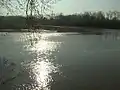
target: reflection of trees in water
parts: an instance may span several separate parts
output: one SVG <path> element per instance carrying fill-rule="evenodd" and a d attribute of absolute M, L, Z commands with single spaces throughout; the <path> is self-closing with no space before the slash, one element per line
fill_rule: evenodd
<path fill-rule="evenodd" d="M 49 85 L 44 87 L 43 87 L 44 85 L 43 85 L 45 82 L 42 84 L 41 83 L 38 85 L 38 82 L 36 81 L 35 75 L 37 75 L 39 77 L 40 75 L 39 74 L 41 74 L 42 73 L 42 76 L 45 76 L 45 77 L 42 78 L 43 81 L 44 81 L 43 79 L 45 79 L 46 81 L 49 80 L 46 78 L 46 75 L 50 74 L 52 71 L 51 72 L 46 72 L 44 73 L 44 71 L 47 71 L 48 68 L 48 71 L 51 69 L 52 70 L 55 69 L 53 64 L 52 64 L 51 60 L 52 61 L 52 59 L 56 58 L 54 56 L 51 56 L 50 51 L 53 49 L 49 48 L 50 49 L 50 51 L 46 52 L 47 50 L 46 50 L 42 52 L 41 50 L 40 53 L 36 53 L 36 51 L 35 52 L 32 52 L 32 54 L 30 54 L 31 58 L 28 57 L 26 61 L 23 57 L 24 61 L 21 63 L 21 62 L 12 63 L 13 60 L 10 60 L 9 58 L 6 57 L 6 58 L 0 58 L 0 61 L 1 61 L 0 66 L 2 66 L 3 65 L 3 67 L 5 67 L 6 69 L 3 70 L 3 68 L 0 67 L 0 69 L 2 69 L 2 70 L 0 70 L 0 74 L 1 74 L 1 71 L 2 71 L 2 75 L 0 76 L 1 77 L 1 85 L 0 85 L 0 90 L 2 89 L 2 90 L 16 90 L 16 89 L 20 89 L 20 90 L 47 90 L 43 88 L 46 88 L 46 87 L 49 88 Z M 23 39 L 24 41 L 23 41 L 23 44 L 25 42 L 25 45 L 30 45 L 30 48 L 34 47 L 36 43 L 37 43 L 42 40 L 40 40 L 42 38 L 43 39 L 43 37 L 41 37 L 41 34 L 39 34 L 34 32 L 33 34 L 32 32 L 28 33 L 27 34 L 25 33 L 24 34 L 21 34 L 20 39 Z M 28 66 L 26 66 L 28 64 L 28 65 L 31 65 L 31 61 L 33 61 L 33 67 L 34 67 L 33 69 L 37 67 L 38 69 L 35 69 L 41 72 L 38 72 L 36 71 L 36 72 L 33 72 L 31 71 L 32 68 L 29 69 L 29 68 L 27 68 Z M 47 59 L 48 56 L 49 59 L 51 59 L 50 62 L 45 61 Z M 21 66 L 19 70 L 18 69 L 16 70 L 16 68 L 19 68 L 19 66 Z M 40 69 L 40 67 L 42 67 L 42 70 L 38 70 L 38 69 Z M 4 77 L 6 79 L 2 80 L 2 77 Z M 38 62 L 38 65 L 37 65 L 37 59 L 39 62 Z M 42 43 L 44 43 L 44 42 L 41 42 L 40 46 Z M 41 78 L 38 81 L 41 81 Z M 47 44 L 43 44 L 43 45 L 47 45 Z M 22 57 L 17 59 L 21 59 Z M 43 46 L 39 47 L 42 48 Z M 28 60 L 28 58 L 31 60 Z M 43 70 L 43 73 L 42 73 L 42 70 Z M 52 67 L 53 69 L 50 68 Z M 36 60 L 34 60 L 36 58 Z M 41 62 L 43 60 L 43 62 Z M 32 76 L 32 77 L 29 77 Z M 26 44 L 26 43 L 28 43 Z M 3 72 L 3 71 L 5 71 Z M 16 73 L 16 72 L 18 72 Z M 40 73 L 38 74 L 38 73 Z M 46 46 L 47 47 L 47 46 Z M 52 46 L 51 46 L 52 47 Z M 39 49 L 39 48 L 38 48 Z M 48 55 L 47 55 L 48 54 Z M 50 54 L 50 55 L 49 55 Z M 33 57 L 33 58 L 32 58 Z M 39 60 L 38 59 L 39 59 Z M 18 61 L 18 60 L 17 60 Z M 37 66 L 38 66 L 38 67 Z M 56 66 L 55 66 L 56 67 Z M 10 67 L 11 67 L 11 68 Z M 17 70 L 18 70 L 18 71 Z M 37 74 L 38 74 L 38 75 Z M 45 74 L 45 75 L 44 74 Z M 1 76 L 2 76 L 2 77 Z M 51 82 L 50 82 L 51 83 Z M 6 87 L 7 86 L 7 87 Z M 6 89 L 7 88 L 7 89 Z"/>
<path fill-rule="evenodd" d="M 118 40 L 120 39 L 120 33 L 118 32 L 112 31 L 114 32 L 105 32 L 103 36 L 105 40 L 106 39 L 107 41 L 107 39 Z"/>
<path fill-rule="evenodd" d="M 29 46 L 31 47 L 38 42 L 41 38 L 41 34 L 37 34 L 42 32 L 30 32 L 28 33 L 22 34 L 22 39 L 25 40 L 25 41 L 28 47 Z"/>

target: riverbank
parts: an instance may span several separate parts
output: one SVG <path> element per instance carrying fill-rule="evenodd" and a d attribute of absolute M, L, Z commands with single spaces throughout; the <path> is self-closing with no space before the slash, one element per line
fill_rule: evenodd
<path fill-rule="evenodd" d="M 43 31 L 48 32 L 48 31 L 57 32 L 76 32 L 84 34 L 95 34 L 100 35 L 104 33 L 102 32 L 106 32 L 106 30 L 114 31 L 115 30 L 119 30 L 117 29 L 103 29 L 105 28 L 101 29 L 103 28 L 98 28 L 84 27 L 74 27 L 64 26 L 60 26 L 46 25 L 43 25 L 39 26 L 35 26 L 36 29 L 31 30 L 25 29 L 27 28 L 23 29 L 0 29 L 0 32 L 42 32 L 40 31 L 45 32 Z"/>

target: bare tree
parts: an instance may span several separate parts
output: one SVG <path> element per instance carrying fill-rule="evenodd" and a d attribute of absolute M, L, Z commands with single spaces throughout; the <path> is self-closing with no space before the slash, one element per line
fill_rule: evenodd
<path fill-rule="evenodd" d="M 7 11 L 7 16 L 8 14 L 17 15 L 26 15 L 26 17 L 27 25 L 31 28 L 27 30 L 32 30 L 32 29 L 31 25 L 32 27 L 34 23 L 33 24 L 34 17 L 38 17 L 42 15 L 43 15 L 43 16 L 48 14 L 51 10 L 52 7 L 50 7 L 58 1 L 56 0 L 0 0 L 0 9 L 5 9 L 3 10 Z M 2 60 L 0 57 L 0 66 L 4 65 L 2 66 L 4 67 L 0 67 L 0 85 L 3 84 L 7 83 L 7 82 L 11 81 L 17 77 L 21 72 L 21 71 L 14 76 L 12 78 L 9 74 L 12 72 L 14 72 L 14 70 L 13 69 L 17 66 L 13 63 L 10 63 L 10 64 L 3 58 Z M 35 37 L 32 38 L 29 34 L 27 39 L 29 40 L 30 38 L 30 42 L 32 46 L 34 42 L 34 40 L 33 38 L 37 38 Z M 3 76 L 4 77 L 6 76 L 9 75 L 9 77 L 4 80 Z M 11 68 L 9 67 L 14 66 Z M 36 39 L 35 39 L 36 41 L 38 40 Z M 7 69 L 4 69 L 5 68 Z"/>
<path fill-rule="evenodd" d="M 6 14 L 11 14 L 18 15 L 23 14 L 21 15 L 26 15 L 26 21 L 28 22 L 26 22 L 29 27 L 33 26 L 33 23 L 34 17 L 39 17 L 40 15 L 45 16 L 43 15 L 48 15 L 49 12 L 53 10 L 50 9 L 53 7 L 50 7 L 58 1 L 60 0 L 0 0 L 0 8 L 4 8 L 8 13 Z"/>

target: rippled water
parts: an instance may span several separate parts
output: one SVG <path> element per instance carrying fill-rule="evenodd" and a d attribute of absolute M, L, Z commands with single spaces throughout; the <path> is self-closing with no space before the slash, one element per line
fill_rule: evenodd
<path fill-rule="evenodd" d="M 54 82 L 53 81 L 52 74 L 59 73 L 60 75 L 59 67 L 61 66 L 56 63 L 54 63 L 55 58 L 57 58 L 51 53 L 57 53 L 58 51 L 58 47 L 60 47 L 61 42 L 56 41 L 48 40 L 49 37 L 54 36 L 60 36 L 60 34 L 54 33 L 51 34 L 50 32 L 49 34 L 43 33 L 44 34 L 38 33 L 10 33 L 6 35 L 7 36 L 1 35 L 1 42 L 0 42 L 2 45 L 0 46 L 0 50 L 2 50 L 0 53 L 1 57 L 1 61 L 5 61 L 2 58 L 2 57 L 10 63 L 15 62 L 13 63 L 17 65 L 11 69 L 9 71 L 10 72 L 5 72 L 3 69 L 1 72 L 1 87 L 3 90 L 6 89 L 6 90 L 10 88 L 12 89 L 29 90 L 50 90 L 50 83 Z M 2 68 L 6 67 L 6 71 L 8 71 L 6 65 L 5 67 L 4 63 L 1 63 L 2 66 L 0 67 Z M 12 67 L 12 64 L 11 66 L 9 64 L 8 70 L 10 66 L 11 67 Z M 16 69 L 17 68 L 19 69 Z M 13 69 L 15 70 L 12 70 Z"/>
<path fill-rule="evenodd" d="M 1 33 L 0 36 L 0 90 L 110 90 L 119 89 L 120 81 L 120 34 L 118 31 L 114 32 L 109 31 L 102 35 L 84 35 L 76 33 L 41 33 L 6 33 Z"/>

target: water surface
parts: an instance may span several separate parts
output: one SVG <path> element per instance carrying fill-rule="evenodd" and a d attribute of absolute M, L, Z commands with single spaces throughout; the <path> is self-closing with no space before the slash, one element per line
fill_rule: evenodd
<path fill-rule="evenodd" d="M 57 33 L 53 32 L 47 33 L 8 33 L 7 35 L 3 33 L 0 34 L 0 61 L 1 59 L 0 66 L 0 78 L 1 82 L 0 86 L 0 90 L 55 90 L 110 90 L 119 89 L 120 81 L 120 34 L 117 30 L 113 32 L 109 31 L 110 32 L 106 32 L 102 35 L 86 35 L 75 33 Z"/>

